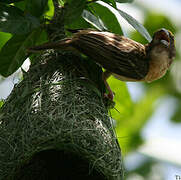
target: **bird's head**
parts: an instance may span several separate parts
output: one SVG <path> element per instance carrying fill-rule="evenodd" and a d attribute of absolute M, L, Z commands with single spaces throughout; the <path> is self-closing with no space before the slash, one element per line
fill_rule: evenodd
<path fill-rule="evenodd" d="M 173 59 L 175 57 L 176 53 L 175 47 L 174 36 L 170 31 L 164 28 L 160 29 L 154 33 L 153 38 L 150 44 L 152 48 L 162 51 L 166 51 L 168 53 L 168 57 L 171 59 Z"/>

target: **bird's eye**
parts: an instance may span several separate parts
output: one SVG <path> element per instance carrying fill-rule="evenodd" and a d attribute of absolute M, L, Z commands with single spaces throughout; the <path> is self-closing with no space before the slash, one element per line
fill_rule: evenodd
<path fill-rule="evenodd" d="M 156 35 L 156 39 L 161 40 L 159 41 L 163 40 L 167 41 L 169 43 L 170 42 L 170 38 L 169 33 L 167 30 L 163 29 L 162 29 L 155 34 Z"/>
<path fill-rule="evenodd" d="M 161 35 L 160 40 L 164 40 L 168 42 L 170 41 L 169 38 L 169 36 L 165 33 L 161 33 L 160 37 Z"/>

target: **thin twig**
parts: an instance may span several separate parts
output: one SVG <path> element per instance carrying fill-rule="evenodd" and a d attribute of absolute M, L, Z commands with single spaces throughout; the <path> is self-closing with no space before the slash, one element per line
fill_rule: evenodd
<path fill-rule="evenodd" d="M 53 0 L 54 8 L 54 16 L 53 20 L 55 18 L 56 19 L 59 9 L 60 9 L 59 5 L 58 0 Z"/>

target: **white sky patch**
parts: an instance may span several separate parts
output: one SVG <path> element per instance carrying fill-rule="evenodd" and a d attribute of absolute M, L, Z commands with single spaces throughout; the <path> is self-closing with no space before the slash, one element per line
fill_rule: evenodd
<path fill-rule="evenodd" d="M 168 17 L 170 17 L 172 21 L 178 23 L 176 24 L 181 25 L 181 20 L 180 22 L 181 16 L 181 1 L 179 0 L 134 0 L 135 4 L 138 3 L 143 6 L 144 6 L 150 10 L 153 11 L 160 13 L 162 13 Z"/>
<path fill-rule="evenodd" d="M 21 67 L 22 67 L 23 70 L 27 72 L 28 71 L 30 66 L 30 61 L 28 57 L 24 62 Z"/>
<path fill-rule="evenodd" d="M 143 94 L 145 94 L 145 89 L 143 85 L 143 84 L 135 82 L 127 82 L 127 86 L 130 94 L 133 101 L 135 102 L 139 101 L 142 96 L 143 98 Z"/>
<path fill-rule="evenodd" d="M 181 166 L 181 155 L 180 157 L 181 142 L 178 140 L 169 139 L 165 138 L 155 138 L 147 140 L 145 144 L 138 149 L 138 153 L 139 151 L 140 153 L 148 156 L 159 160 L 165 162 L 171 163 L 175 165 Z"/>
<path fill-rule="evenodd" d="M 165 137 L 166 138 L 181 139 L 181 124 L 175 124 L 170 121 L 171 117 L 172 116 L 174 112 L 176 107 L 177 107 L 177 100 L 171 97 L 166 97 L 162 99 L 160 99 L 160 101 L 158 103 L 157 109 L 153 115 L 152 116 L 150 120 L 144 128 L 142 132 L 142 136 L 144 139 L 157 138 Z"/>
<path fill-rule="evenodd" d="M 17 84 L 20 80 L 22 76 L 22 73 L 21 68 L 23 69 L 23 70 L 27 72 L 29 68 L 30 64 L 30 63 L 29 59 L 26 59 L 22 66 L 23 67 L 19 68 L 18 70 L 8 77 L 1 81 L 0 86 L 0 99 L 6 99 L 9 95 L 13 89 L 15 84 Z"/>

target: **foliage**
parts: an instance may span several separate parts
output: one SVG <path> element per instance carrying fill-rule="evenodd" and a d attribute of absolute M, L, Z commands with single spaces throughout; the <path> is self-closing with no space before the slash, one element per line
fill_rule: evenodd
<path fill-rule="evenodd" d="M 0 14 L 1 20 L 0 29 L 2 32 L 6 32 L 14 34 L 25 34 L 30 32 L 34 29 L 38 27 L 40 25 L 38 19 L 37 19 L 33 16 L 30 14 L 26 14 L 18 8 L 17 7 L 3 4 L 1 4 L 0 9 Z"/>
<path fill-rule="evenodd" d="M 3 105 L 4 103 L 1 99 L 0 102 L 0 109 Z"/>
<path fill-rule="evenodd" d="M 4 46 L 0 52 L 0 74 L 6 77 L 16 71 L 22 64 L 27 57 L 26 50 L 28 46 L 32 46 L 36 44 L 38 39 L 39 43 L 41 40 L 37 38 L 41 32 L 41 31 L 49 21 L 47 17 L 48 11 L 52 11 L 54 8 L 53 4 L 51 0 L 43 0 L 39 1 L 33 0 L 23 0 L 12 3 L 12 1 L 5 1 L 1 2 L 0 11 L 0 30 L 1 32 L 0 37 L 3 41 Z M 122 34 L 121 26 L 120 25 L 114 12 L 118 12 L 145 37 L 150 40 L 149 34 L 147 32 L 145 28 L 132 17 L 128 15 L 124 12 L 117 9 L 115 0 L 106 0 L 102 1 L 102 3 L 94 1 L 76 0 L 78 1 L 68 0 L 62 0 L 58 3 L 64 8 L 64 22 L 66 27 L 74 28 L 74 24 L 76 28 L 87 28 L 92 27 L 97 28 L 96 24 L 100 24 L 101 21 L 103 27 L 107 30 L 118 34 Z M 11 54 L 11 56 L 6 58 L 4 54 Z M 12 53 L 12 44 L 15 50 Z M 9 34 L 2 34 L 2 32 L 11 33 Z M 126 0 L 123 2 L 131 2 Z M 85 23 L 86 20 L 89 24 Z"/>
<path fill-rule="evenodd" d="M 6 76 L 12 73 L 12 71 L 14 71 L 18 69 L 23 63 L 26 58 L 26 49 L 36 43 L 33 42 L 39 37 L 41 32 L 39 28 L 38 30 L 32 32 L 28 34 L 20 35 L 16 35 L 14 36 L 9 40 L 7 42 L 2 48 L 0 54 L 1 63 L 0 70 L 1 71 L 3 76 Z"/>

